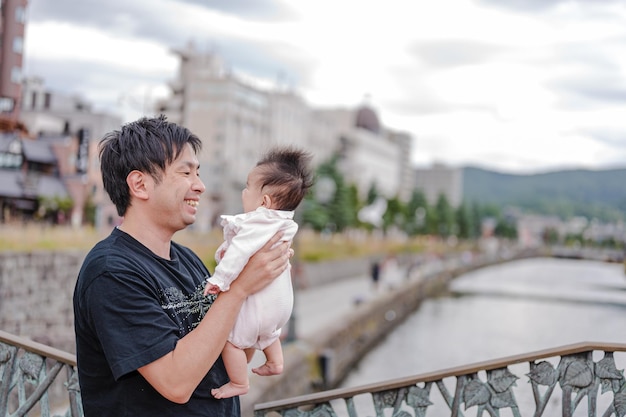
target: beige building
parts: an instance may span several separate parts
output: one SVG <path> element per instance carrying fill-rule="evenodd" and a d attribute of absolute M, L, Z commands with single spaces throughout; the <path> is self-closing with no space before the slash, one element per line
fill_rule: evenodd
<path fill-rule="evenodd" d="M 389 132 L 382 127 L 375 112 L 366 106 L 356 109 L 313 109 L 296 93 L 288 89 L 255 86 L 230 72 L 215 53 L 198 51 L 191 45 L 183 49 L 173 51 L 181 57 L 178 77 L 170 83 L 172 96 L 158 102 L 156 110 L 167 115 L 169 120 L 183 124 L 203 140 L 203 151 L 200 157 L 201 177 L 207 188 L 199 207 L 199 214 L 194 227 L 206 230 L 216 225 L 220 214 L 241 212 L 241 191 L 245 184 L 247 173 L 264 151 L 274 144 L 290 145 L 305 148 L 314 155 L 314 165 L 327 161 L 333 154 L 341 153 L 341 167 L 348 181 L 356 184 L 364 197 L 373 183 L 387 197 L 401 196 L 406 198 L 412 189 L 412 179 L 410 167 L 411 136 L 405 133 Z"/>
<path fill-rule="evenodd" d="M 440 195 L 444 195 L 452 207 L 459 207 L 462 202 L 463 196 L 463 174 L 461 168 L 448 167 L 438 163 L 429 168 L 417 168 L 414 170 L 415 188 L 422 191 L 430 205 L 435 205 Z"/>
<path fill-rule="evenodd" d="M 200 137 L 203 143 L 203 152 L 199 155 L 201 177 L 207 188 L 199 207 L 198 217 L 194 226 L 202 230 L 207 230 L 213 226 L 221 213 L 235 213 L 241 210 L 240 193 L 245 183 L 248 171 L 255 163 L 260 153 L 270 144 L 270 102 L 268 94 L 244 83 L 227 71 L 217 55 L 210 53 L 200 53 L 190 46 L 185 49 L 173 51 L 181 57 L 178 78 L 170 83 L 173 95 L 157 104 L 158 111 L 167 115 L 170 121 L 182 124 Z"/>

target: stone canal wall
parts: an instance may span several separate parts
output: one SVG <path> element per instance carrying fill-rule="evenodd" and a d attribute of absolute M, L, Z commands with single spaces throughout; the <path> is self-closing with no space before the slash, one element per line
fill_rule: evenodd
<path fill-rule="evenodd" d="M 41 251 L 43 252 L 0 252 L 0 329 L 12 334 L 32 339 L 36 341 L 71 353 L 75 353 L 74 342 L 72 296 L 76 277 L 85 254 L 79 251 L 75 252 L 66 251 L 60 252 Z"/>
<path fill-rule="evenodd" d="M 0 329 L 12 334 L 30 339 L 75 354 L 74 339 L 72 298 L 74 287 L 79 270 L 86 253 L 82 251 L 37 251 L 35 252 L 0 252 Z M 357 275 L 367 274 L 369 266 L 367 262 L 359 259 L 315 264 L 306 264 L 302 265 L 299 286 L 322 285 L 331 281 Z M 316 277 L 311 281 L 306 277 Z"/>

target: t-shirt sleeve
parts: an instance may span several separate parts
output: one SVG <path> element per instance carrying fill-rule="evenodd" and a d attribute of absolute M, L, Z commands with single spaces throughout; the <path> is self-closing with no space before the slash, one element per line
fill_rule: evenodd
<path fill-rule="evenodd" d="M 104 274 L 93 281 L 85 293 L 85 301 L 94 331 L 97 335 L 112 372 L 116 380 L 129 373 L 158 359 L 174 349 L 179 338 L 176 322 L 169 318 L 167 311 L 160 305 L 158 289 L 153 288 L 147 283 L 130 273 Z"/>

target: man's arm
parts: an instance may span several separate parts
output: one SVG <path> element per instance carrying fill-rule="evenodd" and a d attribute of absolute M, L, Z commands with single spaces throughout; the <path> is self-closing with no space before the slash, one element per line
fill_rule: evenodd
<path fill-rule="evenodd" d="M 138 369 L 139 373 L 162 395 L 171 401 L 178 403 L 186 403 L 198 385 L 211 368 L 221 353 L 241 307 L 247 297 L 263 288 L 287 269 L 291 250 L 286 242 L 279 245 L 272 249 L 273 245 L 281 239 L 283 233 L 277 233 L 256 254 L 252 256 L 228 292 L 220 293 L 200 324 L 186 336 L 179 340 L 174 350 L 153 362 Z"/>

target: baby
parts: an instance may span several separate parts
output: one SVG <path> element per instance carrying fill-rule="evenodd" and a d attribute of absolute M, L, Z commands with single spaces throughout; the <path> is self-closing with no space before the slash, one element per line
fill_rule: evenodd
<path fill-rule="evenodd" d="M 214 256 L 218 263 L 212 277 L 208 279 L 204 294 L 215 294 L 227 290 L 253 254 L 258 250 L 278 231 L 283 231 L 283 241 L 292 241 L 299 227 L 293 219 L 295 210 L 313 184 L 312 174 L 308 166 L 312 155 L 301 150 L 286 147 L 273 149 L 265 155 L 249 173 L 246 188 L 242 191 L 243 213 L 235 215 L 222 215 L 224 241 Z M 247 298 L 243 305 L 223 351 L 222 356 L 230 382 L 212 390 L 211 394 L 216 398 L 225 398 L 246 394 L 249 388 L 248 370 L 247 365 L 253 357 L 255 350 L 263 350 L 266 360 L 262 366 L 252 369 L 254 373 L 265 376 L 280 374 L 283 369 L 283 353 L 279 338 L 282 328 L 290 317 L 293 307 L 293 290 L 289 268 L 263 290 Z"/>

